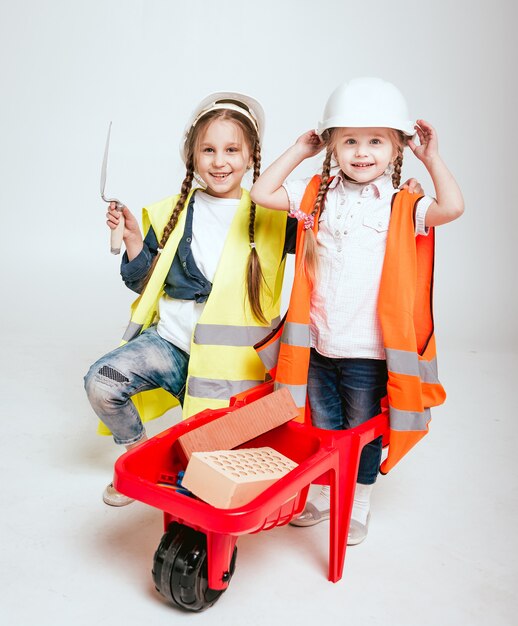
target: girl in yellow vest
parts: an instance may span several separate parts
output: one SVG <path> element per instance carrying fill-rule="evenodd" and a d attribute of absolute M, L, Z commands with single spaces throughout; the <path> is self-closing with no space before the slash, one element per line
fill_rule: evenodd
<path fill-rule="evenodd" d="M 227 407 L 231 396 L 264 381 L 265 369 L 253 348 L 278 322 L 284 263 L 287 223 L 296 221 L 257 206 L 240 186 L 247 171 L 253 167 L 253 181 L 259 176 L 264 118 L 262 107 L 255 99 L 242 94 L 225 92 L 210 95 L 199 104 L 188 123 L 181 147 L 186 173 L 179 194 L 145 208 L 143 212 L 144 239 L 136 219 L 127 208 L 123 208 L 125 253 L 122 260 L 121 275 L 127 286 L 141 295 L 132 306 L 131 320 L 120 346 L 94 363 L 85 378 L 85 388 L 92 407 L 101 421 L 100 433 L 112 433 L 115 442 L 130 449 L 147 439 L 142 421 L 159 416 L 174 405 L 182 404 L 184 418 L 205 409 Z M 133 502 L 109 484 L 102 495 L 106 504 L 120 506 Z M 109 228 L 116 229 L 121 216 L 113 203 L 107 214 Z"/>
<path fill-rule="evenodd" d="M 380 412 L 380 401 L 388 392 L 391 427 L 391 447 L 398 459 L 427 431 L 430 407 L 443 401 L 445 395 L 436 377 L 431 300 L 433 261 L 433 227 L 455 220 L 465 210 L 460 189 L 439 155 L 435 129 L 425 120 L 410 121 L 405 100 L 395 86 L 377 78 L 361 78 L 339 86 L 330 97 L 317 132 L 308 131 L 260 176 L 250 192 L 253 200 L 269 208 L 286 211 L 300 220 L 296 255 L 303 254 L 304 262 L 296 276 L 290 306 L 296 311 L 282 333 L 289 335 L 282 346 L 275 379 L 289 386 L 299 406 L 304 407 L 306 392 L 304 373 L 307 377 L 307 390 L 313 425 L 327 429 L 348 429 L 359 425 Z M 370 494 L 380 466 L 382 443 L 380 438 L 364 447 L 361 456 L 348 541 L 349 545 L 360 543 L 366 536 L 370 517 Z M 434 184 L 436 197 L 414 196 L 403 190 L 397 194 L 405 145 L 425 164 Z M 329 487 L 323 487 L 317 498 L 309 502 L 303 514 L 291 523 L 298 526 L 310 526 L 329 518 Z M 325 147 L 326 153 L 321 176 L 308 180 L 284 181 L 303 160 L 316 155 Z M 302 372 L 303 352 L 307 344 L 308 370 Z M 340 169 L 334 177 L 329 176 L 333 158 Z M 310 300 L 307 306 L 307 338 L 302 299 Z M 381 468 L 388 471 L 395 461 L 387 459 L 389 466 Z M 426 256 L 425 272 L 419 268 Z M 414 304 L 423 301 L 422 312 Z M 416 132 L 420 142 L 411 140 Z M 416 251 L 424 247 L 425 254 Z"/>

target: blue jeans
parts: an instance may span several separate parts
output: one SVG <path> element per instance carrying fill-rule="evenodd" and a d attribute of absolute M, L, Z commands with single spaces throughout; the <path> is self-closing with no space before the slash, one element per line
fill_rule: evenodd
<path fill-rule="evenodd" d="M 160 388 L 164 388 L 182 402 L 184 397 L 189 355 L 163 338 L 157 333 L 156 326 L 152 326 L 128 343 L 108 353 L 93 364 L 85 377 L 85 389 L 93 409 L 99 418 L 112 432 L 115 443 L 129 445 L 140 440 L 144 434 L 144 427 L 131 397 L 140 392 Z"/>
<path fill-rule="evenodd" d="M 313 425 L 319 428 L 331 430 L 349 429 L 360 425 L 380 412 L 380 401 L 386 394 L 387 372 L 386 361 L 373 359 L 349 358 L 331 358 L 320 355 L 313 347 L 311 351 L 308 379 L 308 393 Z M 383 439 L 379 437 L 364 447 L 360 460 L 357 482 L 364 484 L 373 484 L 376 480 L 380 465 Z"/>

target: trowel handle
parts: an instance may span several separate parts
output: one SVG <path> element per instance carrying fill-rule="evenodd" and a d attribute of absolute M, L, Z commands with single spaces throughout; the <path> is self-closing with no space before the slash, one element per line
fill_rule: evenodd
<path fill-rule="evenodd" d="M 120 217 L 119 222 L 117 226 L 114 230 L 111 230 L 110 249 L 112 254 L 117 255 L 120 253 L 123 237 L 125 226 L 125 219 L 123 215 L 123 211 L 124 205 L 121 203 L 117 203 L 117 211 L 119 211 Z"/>

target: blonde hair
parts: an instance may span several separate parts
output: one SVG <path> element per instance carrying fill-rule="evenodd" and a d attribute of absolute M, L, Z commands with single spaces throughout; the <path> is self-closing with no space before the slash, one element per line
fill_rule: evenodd
<path fill-rule="evenodd" d="M 399 188 L 401 181 L 401 175 L 403 160 L 403 151 L 408 143 L 408 138 L 402 131 L 394 129 L 389 129 L 391 138 L 396 152 L 396 156 L 393 162 L 393 168 L 392 178 L 393 186 L 395 189 Z"/>
<path fill-rule="evenodd" d="M 197 121 L 188 132 L 185 142 L 185 152 L 186 174 L 182 183 L 179 197 L 168 221 L 164 229 L 158 245 L 159 250 L 163 249 L 176 226 L 180 215 L 183 210 L 193 182 L 196 167 L 195 155 L 205 131 L 212 122 L 217 119 L 233 121 L 241 130 L 253 160 L 253 183 L 259 177 L 261 161 L 261 150 L 259 137 L 255 126 L 245 115 L 230 109 L 217 109 L 210 111 Z M 260 302 L 261 286 L 264 279 L 259 257 L 255 247 L 255 222 L 256 204 L 251 201 L 248 234 L 250 249 L 246 272 L 246 282 L 247 294 L 252 312 L 257 321 L 267 324 Z M 156 264 L 159 255 L 157 255 L 152 264 L 145 281 L 144 286 L 147 284 Z"/>
<path fill-rule="evenodd" d="M 315 219 L 320 212 L 329 186 L 331 165 L 336 141 L 335 127 L 324 131 L 322 136 L 326 149 L 326 155 L 322 167 L 321 181 L 319 189 L 317 193 L 311 214 Z M 311 283 L 314 284 L 318 268 L 318 255 L 316 238 L 313 229 L 308 229 L 305 233 L 303 249 L 302 253 L 303 259 L 302 265 L 304 273 L 307 275 Z M 403 161 L 403 151 L 409 140 L 404 133 L 395 129 L 389 129 L 391 138 L 396 154 L 394 158 L 393 165 L 392 181 L 394 188 L 398 188 L 401 182 L 401 173 Z"/>

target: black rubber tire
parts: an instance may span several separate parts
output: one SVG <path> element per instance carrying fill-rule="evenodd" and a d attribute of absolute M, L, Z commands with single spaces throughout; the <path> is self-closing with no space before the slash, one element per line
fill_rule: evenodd
<path fill-rule="evenodd" d="M 197 612 L 205 610 L 214 604 L 225 590 L 212 590 L 208 586 L 206 536 L 202 533 L 180 523 L 172 523 L 162 538 L 154 556 L 152 575 L 157 590 L 170 602 L 184 609 Z M 237 546 L 233 553 L 227 578 L 229 582 L 234 572 L 237 553 Z"/>

